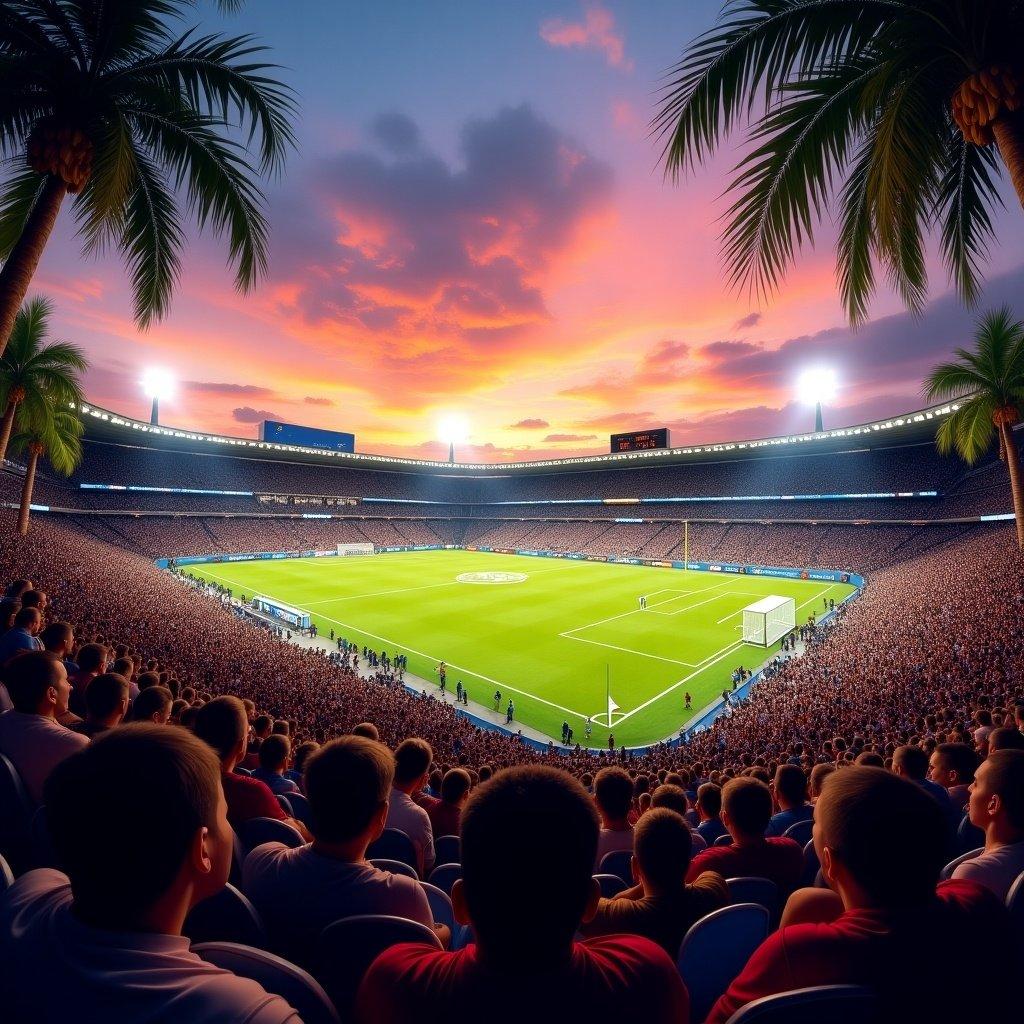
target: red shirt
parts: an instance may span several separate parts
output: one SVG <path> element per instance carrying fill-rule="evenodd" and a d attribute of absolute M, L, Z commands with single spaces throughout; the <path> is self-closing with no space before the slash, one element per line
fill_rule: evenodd
<path fill-rule="evenodd" d="M 797 886 L 802 872 L 803 860 L 802 848 L 794 840 L 782 837 L 767 838 L 763 843 L 741 846 L 711 846 L 693 858 L 686 878 L 686 882 L 692 882 L 704 871 L 714 871 L 726 878 L 749 877 L 766 878 L 775 882 L 783 899 Z"/>
<path fill-rule="evenodd" d="M 284 821 L 287 816 L 279 802 L 266 784 L 257 779 L 232 772 L 228 774 L 222 773 L 221 779 L 227 805 L 228 820 L 234 828 L 241 823 L 255 817 L 266 817 Z"/>
<path fill-rule="evenodd" d="M 474 943 L 455 953 L 442 952 L 426 945 L 401 944 L 388 949 L 378 957 L 363 980 L 357 999 L 356 1019 L 364 1024 L 480 1024 L 521 1024 L 524 1019 L 559 1008 L 582 1021 L 642 1021 L 646 1024 L 685 1024 L 689 1019 L 689 997 L 671 958 L 650 940 L 637 936 L 616 935 L 575 943 L 569 961 L 542 974 L 527 973 L 510 963 L 493 968 L 482 963 Z"/>
<path fill-rule="evenodd" d="M 460 835 L 461 807 L 439 801 L 435 806 L 426 808 L 431 821 L 433 835 L 435 838 L 447 835 Z"/>
<path fill-rule="evenodd" d="M 924 908 L 897 912 L 859 909 L 847 911 L 831 924 L 800 924 L 774 932 L 753 955 L 744 970 L 714 1006 L 707 1024 L 722 1024 L 739 1008 L 758 998 L 805 987 L 835 984 L 862 984 L 879 992 L 883 1018 L 902 1021 L 955 1022 L 1015 1019 L 1011 1004 L 1014 988 L 1014 945 L 1008 914 L 996 897 L 978 884 L 965 881 L 945 881 L 937 887 L 937 899 Z M 950 950 L 960 950 L 974 968 L 949 970 Z"/>

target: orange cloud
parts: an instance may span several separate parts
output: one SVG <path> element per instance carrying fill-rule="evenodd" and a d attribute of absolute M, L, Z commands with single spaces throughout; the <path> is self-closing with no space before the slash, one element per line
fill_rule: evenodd
<path fill-rule="evenodd" d="M 624 37 L 616 30 L 614 15 L 597 3 L 590 3 L 585 8 L 582 21 L 571 22 L 557 17 L 543 22 L 540 28 L 540 37 L 551 46 L 561 48 L 574 48 L 599 51 L 603 54 L 608 65 L 626 71 L 633 71 L 633 61 L 626 57 Z"/>

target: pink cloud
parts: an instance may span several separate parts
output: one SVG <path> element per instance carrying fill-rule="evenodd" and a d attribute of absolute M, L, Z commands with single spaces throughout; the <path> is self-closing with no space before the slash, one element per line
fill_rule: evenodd
<path fill-rule="evenodd" d="M 552 47 L 596 50 L 602 52 L 608 65 L 627 71 L 633 70 L 633 62 L 626 57 L 624 37 L 617 31 L 613 14 L 598 4 L 587 4 L 582 21 L 569 21 L 559 18 L 548 19 L 540 26 L 540 37 Z"/>

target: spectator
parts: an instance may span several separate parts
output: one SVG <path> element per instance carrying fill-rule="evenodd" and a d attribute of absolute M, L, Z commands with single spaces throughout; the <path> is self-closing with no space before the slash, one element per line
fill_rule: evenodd
<path fill-rule="evenodd" d="M 127 680 L 119 674 L 111 672 L 96 677 L 90 685 L 86 693 L 86 719 L 71 727 L 73 731 L 91 739 L 102 733 L 112 729 L 120 723 L 128 709 L 129 689 Z"/>
<path fill-rule="evenodd" d="M 12 658 L 27 651 L 40 651 L 44 648 L 38 637 L 42 624 L 42 617 L 40 611 L 33 607 L 22 607 L 15 616 L 13 627 L 0 638 L 0 666 L 6 665 Z"/>
<path fill-rule="evenodd" d="M 707 914 L 729 903 L 729 892 L 724 878 L 712 871 L 701 874 L 689 885 L 684 882 L 691 861 L 692 839 L 689 827 L 679 813 L 666 808 L 654 808 L 640 817 L 634 831 L 634 852 L 631 871 L 638 884 L 610 899 L 602 898 L 592 919 L 580 926 L 584 936 L 625 933 L 645 936 L 660 945 L 674 960 L 684 936 L 691 925 Z"/>
<path fill-rule="evenodd" d="M 97 643 L 89 643 L 82 646 L 77 654 L 78 671 L 68 677 L 71 688 L 70 708 L 77 714 L 85 714 L 84 696 L 90 682 L 99 675 L 107 671 L 108 651 L 104 645 Z"/>
<path fill-rule="evenodd" d="M 802 769 L 796 765 L 787 763 L 777 768 L 773 784 L 775 802 L 779 810 L 771 817 L 765 834 L 770 837 L 783 835 L 787 829 L 798 822 L 811 820 L 813 816 L 813 807 L 807 800 L 807 779 Z"/>
<path fill-rule="evenodd" d="M 554 1000 L 581 1020 L 636 1020 L 656 1024 L 688 1021 L 688 999 L 673 961 L 650 940 L 637 936 L 610 936 L 577 943 L 573 938 L 580 924 L 595 913 L 600 890 L 590 874 L 598 842 L 598 819 L 592 802 L 575 780 L 552 768 L 520 767 L 502 771 L 473 792 L 462 819 L 463 878 L 454 884 L 452 895 L 458 920 L 472 924 L 476 941 L 457 953 L 445 953 L 426 946 L 407 944 L 394 947 L 379 956 L 363 981 L 357 1003 L 357 1018 L 365 1024 L 415 1021 L 422 1024 L 517 1020 Z"/>
<path fill-rule="evenodd" d="M 718 838 L 727 834 L 727 830 L 721 819 L 722 797 L 721 787 L 713 783 L 704 783 L 697 789 L 697 809 L 699 820 L 697 831 L 708 847 L 713 846 Z"/>
<path fill-rule="evenodd" d="M 258 756 L 259 766 L 253 773 L 253 777 L 264 782 L 275 795 L 294 793 L 300 791 L 295 783 L 285 777 L 285 770 L 287 769 L 290 756 L 290 741 L 286 735 L 273 733 L 261 743 Z"/>
<path fill-rule="evenodd" d="M 802 869 L 802 847 L 792 840 L 784 837 L 765 838 L 765 833 L 772 811 L 772 798 L 768 786 L 754 778 L 745 777 L 729 780 L 722 792 L 722 820 L 733 841 L 732 846 L 711 846 L 693 859 L 686 880 L 692 883 L 704 871 L 714 871 L 726 878 L 748 876 L 766 878 L 776 883 L 783 898 L 795 887 Z"/>
<path fill-rule="evenodd" d="M 936 885 L 945 855 L 945 822 L 941 809 L 916 786 L 879 768 L 850 767 L 827 778 L 815 812 L 815 845 L 831 890 L 802 890 L 791 899 L 781 927 L 764 942 L 710 1013 L 709 1024 L 722 1024 L 741 1007 L 754 1000 L 778 992 L 829 984 L 862 984 L 878 992 L 886 1020 L 963 1021 L 977 1018 L 979 994 L 972 972 L 944 972 L 941 985 L 936 983 L 935 949 L 960 945 L 995 978 L 1010 978 L 1015 951 L 1006 911 L 992 895 L 973 882 L 951 881 Z M 1013 987 L 997 983 L 985 989 L 986 1016 L 994 1020 L 1012 1019 Z"/>
<path fill-rule="evenodd" d="M 821 794 L 823 785 L 827 777 L 833 773 L 836 769 L 835 765 L 831 763 L 821 763 L 815 765 L 811 771 L 809 787 L 809 794 L 812 805 L 816 803 Z"/>
<path fill-rule="evenodd" d="M 422 790 L 427 780 L 433 755 L 430 745 L 421 739 L 411 738 L 402 742 L 395 751 L 395 771 L 386 824 L 403 832 L 410 838 L 415 849 L 417 868 L 421 878 L 425 878 L 433 866 L 435 859 L 432 828 L 428 812 L 414 802 L 412 795 Z"/>
<path fill-rule="evenodd" d="M 1024 871 L 1024 750 L 1003 749 L 991 753 L 977 770 L 970 794 L 969 815 L 971 823 L 985 832 L 984 852 L 977 857 L 963 862 L 954 870 L 953 879 L 969 879 L 991 890 L 1000 900 L 1004 900 L 1017 877 Z"/>
<path fill-rule="evenodd" d="M 598 772 L 595 781 L 594 799 L 600 816 L 601 824 L 594 867 L 595 871 L 599 870 L 601 861 L 608 853 L 619 851 L 633 851 L 633 828 L 628 819 L 631 807 L 633 792 L 633 783 L 628 773 L 620 767 L 607 767 Z"/>
<path fill-rule="evenodd" d="M 70 731 L 56 721 L 57 717 L 66 712 L 69 690 L 66 672 L 62 663 L 54 656 L 42 651 L 31 651 L 20 655 L 5 670 L 6 685 L 14 708 L 0 715 L 0 752 L 8 757 L 21 777 L 30 798 L 37 803 L 41 802 L 44 782 L 56 765 L 88 743 L 88 738 Z"/>
<path fill-rule="evenodd" d="M 988 751 L 990 756 L 993 752 L 1003 750 L 1024 750 L 1024 736 L 1015 727 L 1003 726 L 993 729 L 988 738 Z"/>
<path fill-rule="evenodd" d="M 166 724 L 170 719 L 174 701 L 170 690 L 166 687 L 159 685 L 152 685 L 141 691 L 132 704 L 126 720 L 136 722 L 151 722 L 155 724 Z"/>
<path fill-rule="evenodd" d="M 896 748 L 893 754 L 892 768 L 893 773 L 914 782 L 936 799 L 945 810 L 952 803 L 945 787 L 928 779 L 929 757 L 923 749 L 917 746 L 904 745 Z"/>
<path fill-rule="evenodd" d="M 367 722 L 361 722 L 354 726 L 351 731 L 352 735 L 368 738 L 375 741 L 379 741 L 379 732 L 377 728 L 373 723 Z"/>
<path fill-rule="evenodd" d="M 285 777 L 294 783 L 300 790 L 304 790 L 303 778 L 304 770 L 309 758 L 319 749 L 319 743 L 307 740 L 299 744 L 295 750 L 292 765 L 285 773 Z"/>
<path fill-rule="evenodd" d="M 936 746 L 929 759 L 929 777 L 930 781 L 945 788 L 950 800 L 959 813 L 963 813 L 969 798 L 970 785 L 974 780 L 977 763 L 977 757 L 973 749 L 965 743 L 943 743 Z"/>
<path fill-rule="evenodd" d="M 433 834 L 439 836 L 460 834 L 460 819 L 463 808 L 469 797 L 472 781 L 468 772 L 460 768 L 453 768 L 444 774 L 440 789 L 440 800 L 428 810 Z"/>
<path fill-rule="evenodd" d="M 221 761 L 221 781 L 227 805 L 228 818 L 234 828 L 254 817 L 267 817 L 285 821 L 293 826 L 308 840 L 309 834 L 301 823 L 288 816 L 265 783 L 257 779 L 236 773 L 235 769 L 246 751 L 247 723 L 244 706 L 237 697 L 221 696 L 203 705 L 195 716 L 195 734 L 211 746 Z"/>
<path fill-rule="evenodd" d="M 365 860 L 366 847 L 383 833 L 394 772 L 394 758 L 386 746 L 361 737 L 350 736 L 327 743 L 309 761 L 305 775 L 313 843 L 292 850 L 280 843 L 266 843 L 254 849 L 245 860 L 242 886 L 266 920 L 276 947 L 299 962 L 310 963 L 316 938 L 327 925 L 340 918 L 357 914 L 385 914 L 408 918 L 433 927 L 433 920 L 425 892 L 415 880 L 376 869 Z M 273 737 L 263 742 L 262 752 Z"/>
<path fill-rule="evenodd" d="M 78 672 L 79 667 L 72 657 L 75 645 L 74 628 L 70 623 L 62 621 L 55 621 L 47 626 L 40 632 L 39 639 L 42 643 L 43 649 L 56 655 L 62 660 L 69 677 Z"/>
<path fill-rule="evenodd" d="M 181 929 L 189 908 L 224 887 L 233 850 L 215 758 L 206 746 L 181 729 L 136 725 L 116 729 L 61 764 L 46 783 L 49 831 L 67 875 L 47 868 L 26 873 L 0 899 L 0 989 L 11 1020 L 132 1022 L 175 1019 L 197 1024 L 258 1021 L 262 1024 L 300 1024 L 291 1006 L 254 983 L 209 964 L 191 951 Z"/>

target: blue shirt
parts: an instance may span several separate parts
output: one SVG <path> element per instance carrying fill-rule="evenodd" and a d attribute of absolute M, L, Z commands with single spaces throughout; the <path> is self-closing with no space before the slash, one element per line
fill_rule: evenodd
<path fill-rule="evenodd" d="M 0 639 L 0 665 L 6 664 L 12 657 L 24 651 L 36 651 L 44 649 L 42 643 L 25 629 L 21 627 L 16 627 L 5 633 Z"/>
<path fill-rule="evenodd" d="M 714 818 L 703 822 L 697 826 L 697 832 L 705 841 L 709 847 L 713 846 L 716 840 L 723 835 L 727 834 L 727 830 L 719 818 Z"/>
<path fill-rule="evenodd" d="M 781 811 L 772 816 L 765 833 L 766 837 L 774 837 L 783 836 L 787 829 L 796 823 L 813 819 L 813 806 L 806 803 L 797 807 Z"/>

